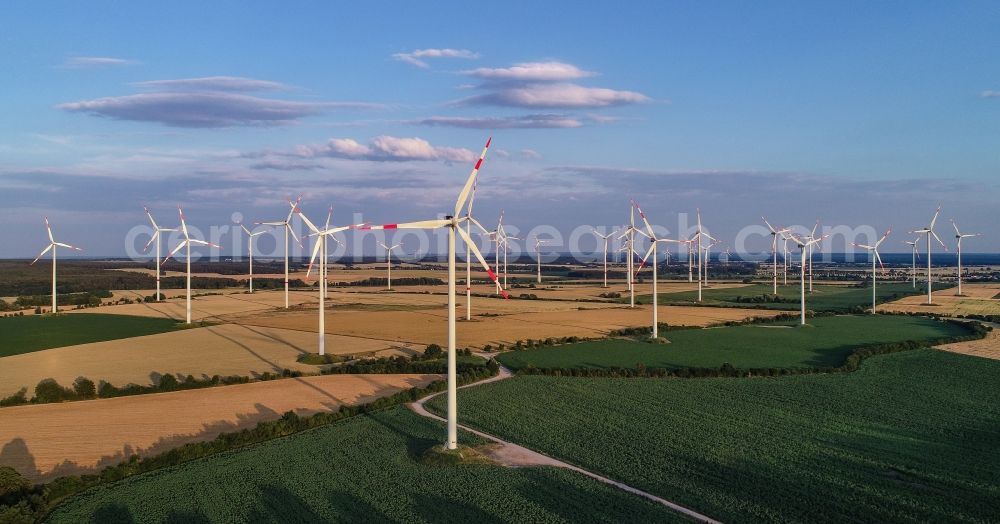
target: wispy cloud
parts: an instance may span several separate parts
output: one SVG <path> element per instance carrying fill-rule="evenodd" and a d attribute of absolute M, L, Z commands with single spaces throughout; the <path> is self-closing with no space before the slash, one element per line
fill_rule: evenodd
<path fill-rule="evenodd" d="M 530 114 L 521 116 L 505 117 L 457 117 L 435 116 L 419 120 L 409 121 L 410 124 L 426 126 L 467 128 L 472 129 L 517 129 L 540 128 L 577 128 L 585 125 L 581 119 L 572 116 L 556 114 Z"/>
<path fill-rule="evenodd" d="M 422 68 L 429 68 L 429 64 L 425 60 L 431 58 L 450 58 L 473 59 L 479 58 L 479 54 L 466 49 L 436 48 L 431 48 L 427 49 L 420 49 L 409 52 L 392 54 L 392 57 L 396 60 L 400 61 Z"/>
<path fill-rule="evenodd" d="M 994 90 L 985 90 L 980 93 L 981 98 L 1000 98 L 1000 91 Z"/>
<path fill-rule="evenodd" d="M 210 91 L 233 92 L 252 92 L 289 90 L 291 86 L 278 82 L 241 77 L 223 76 L 215 76 L 211 77 L 159 80 L 140 82 L 133 84 L 138 87 L 152 90 L 177 92 L 182 91 Z"/>
<path fill-rule="evenodd" d="M 571 64 L 554 61 L 546 62 L 531 62 L 519 63 L 507 68 L 479 68 L 463 72 L 467 75 L 488 80 L 511 80 L 525 82 L 538 82 L 563 81 L 595 76 L 596 73 L 582 70 Z"/>
<path fill-rule="evenodd" d="M 565 109 L 598 108 L 641 103 L 651 100 L 646 95 L 637 92 L 604 88 L 587 87 L 569 83 L 556 83 L 554 84 L 530 84 L 521 86 L 500 88 L 487 93 L 470 97 L 457 101 L 457 105 L 485 105 L 528 108 Z"/>
<path fill-rule="evenodd" d="M 522 149 L 520 152 L 521 157 L 526 159 L 533 160 L 537 160 L 542 158 L 542 155 L 536 151 L 532 149 Z"/>
<path fill-rule="evenodd" d="M 139 64 L 134 60 L 110 57 L 84 56 L 78 56 L 67 59 L 60 67 L 71 69 L 101 68 L 130 65 Z"/>
<path fill-rule="evenodd" d="M 433 145 L 423 138 L 413 137 L 408 138 L 380 135 L 364 144 L 350 138 L 332 138 L 324 144 L 316 145 L 306 145 L 295 147 L 292 155 L 304 158 L 325 157 L 383 162 L 424 161 L 471 162 L 477 157 L 470 149 Z"/>
<path fill-rule="evenodd" d="M 283 83 L 237 77 L 206 77 L 199 78 L 149 81 L 135 84 L 140 87 L 154 90 L 154 92 L 109 97 L 59 104 L 58 109 L 121 120 L 154 122 L 169 126 L 193 128 L 211 128 L 245 126 L 273 126 L 290 124 L 300 119 L 337 109 L 370 109 L 384 107 L 379 104 L 356 102 L 303 102 L 256 97 L 244 93 L 256 91 L 273 91 L 287 88 Z"/>

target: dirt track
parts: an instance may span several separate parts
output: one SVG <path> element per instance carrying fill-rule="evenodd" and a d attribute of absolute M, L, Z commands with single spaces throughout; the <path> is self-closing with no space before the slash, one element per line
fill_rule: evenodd
<path fill-rule="evenodd" d="M 341 405 L 363 403 L 412 387 L 425 385 L 440 377 L 436 375 L 329 375 L 177 392 L 66 403 L 0 408 L 0 465 L 10 465 L 32 481 L 44 481 L 63 475 L 94 471 L 119 462 L 133 454 L 148 455 L 166 451 L 188 442 L 210 440 L 220 433 L 252 427 L 261 421 L 276 419 L 289 410 L 305 415 L 324 410 L 337 410 Z"/>

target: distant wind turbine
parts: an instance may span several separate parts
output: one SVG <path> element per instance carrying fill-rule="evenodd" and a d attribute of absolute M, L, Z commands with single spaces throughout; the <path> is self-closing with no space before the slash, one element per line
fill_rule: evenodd
<path fill-rule="evenodd" d="M 203 240 L 193 239 L 190 237 L 183 212 L 179 206 L 178 210 L 180 221 L 180 228 L 184 238 L 165 258 L 164 262 L 170 258 L 183 248 L 186 248 L 186 323 L 190 325 L 192 320 L 191 299 L 191 245 L 196 244 L 219 248 L 220 246 Z"/>
<path fill-rule="evenodd" d="M 617 231 L 613 231 L 605 235 L 602 234 L 595 229 L 593 229 L 594 234 L 599 237 L 603 240 L 604 250 L 604 257 L 603 261 L 604 267 L 604 282 L 603 287 L 606 288 L 608 287 L 607 276 L 608 278 L 608 246 L 609 240 Z"/>
<path fill-rule="evenodd" d="M 301 197 L 293 204 L 290 199 L 288 200 L 291 208 L 284 221 L 262 222 L 256 222 L 256 224 L 277 227 L 282 227 L 284 232 L 284 282 L 285 304 L 286 309 L 290 308 L 289 299 L 289 234 L 301 245 L 301 241 L 299 240 L 291 226 L 291 220 L 297 205 L 301 200 Z"/>
<path fill-rule="evenodd" d="M 807 264 L 806 257 L 808 252 L 811 252 L 811 247 L 815 244 L 825 239 L 827 234 L 817 238 L 810 236 L 805 238 L 801 238 L 788 231 L 785 235 L 799 247 L 801 252 L 800 285 L 801 321 L 801 325 L 806 325 L 806 289 L 805 285 L 806 279 L 806 268 Z"/>
<path fill-rule="evenodd" d="M 240 226 L 244 232 L 248 235 L 248 246 L 249 268 L 249 292 L 254 293 L 253 284 L 253 241 L 255 237 L 265 233 L 265 231 L 251 232 L 244 224 L 240 223 Z"/>
<path fill-rule="evenodd" d="M 876 261 L 885 271 L 878 249 L 879 247 L 891 233 L 892 228 L 890 227 L 882 237 L 873 245 L 868 245 L 856 243 L 853 243 L 854 246 L 869 250 L 872 261 L 872 315 L 876 314 L 876 283 L 877 279 L 876 268 Z"/>
<path fill-rule="evenodd" d="M 918 248 L 920 239 L 919 236 L 915 240 L 911 241 L 904 241 L 904 243 L 911 246 L 912 253 L 911 258 L 911 266 L 912 286 L 915 290 L 917 286 L 917 270 L 916 263 L 919 258 Z"/>
<path fill-rule="evenodd" d="M 779 228 L 777 229 L 768 222 L 766 218 L 762 217 L 762 219 L 770 231 L 772 238 L 772 246 L 771 246 L 773 258 L 773 294 L 778 295 L 777 286 L 778 275 L 777 260 L 777 244 L 778 236 L 788 232 L 788 228 Z"/>
<path fill-rule="evenodd" d="M 646 254 L 643 258 L 637 272 L 641 270 L 651 254 L 653 258 L 652 265 L 653 272 L 652 289 L 652 338 L 658 338 L 658 305 L 657 268 L 658 264 L 657 255 L 657 244 L 661 242 L 668 243 L 668 242 L 679 243 L 679 240 L 665 239 L 657 238 L 655 233 L 646 216 L 637 203 L 633 201 L 632 203 L 638 212 L 646 228 L 646 235 L 650 241 L 650 246 Z"/>
<path fill-rule="evenodd" d="M 393 250 L 402 246 L 401 243 L 393 245 L 388 245 L 378 241 L 379 246 L 380 246 L 386 250 L 387 277 L 387 290 L 391 290 L 391 254 Z"/>
<path fill-rule="evenodd" d="M 933 304 L 932 277 L 932 264 L 931 257 L 932 249 L 931 238 L 935 238 L 945 251 L 947 251 L 947 247 L 934 231 L 934 226 L 942 208 L 939 205 L 933 216 L 928 227 L 909 232 L 912 233 L 926 235 L 927 261 L 927 293 L 928 299 L 927 304 Z"/>
<path fill-rule="evenodd" d="M 161 294 L 160 290 L 161 282 L 160 257 L 161 257 L 160 244 L 161 233 L 178 231 L 176 228 L 163 228 L 159 227 L 153 218 L 148 208 L 144 207 L 144 210 L 153 228 L 153 233 L 150 240 L 145 246 L 144 251 L 148 250 L 149 246 L 155 241 L 156 245 L 156 290 L 155 301 L 159 303 Z"/>
<path fill-rule="evenodd" d="M 959 230 L 955 221 L 952 218 L 951 222 L 956 233 L 955 237 L 957 242 L 958 288 L 957 295 L 962 296 L 962 241 L 964 238 L 968 238 L 980 236 L 980 234 L 962 234 Z"/>
<path fill-rule="evenodd" d="M 51 227 L 47 217 L 44 217 L 49 243 L 31 263 L 30 265 L 34 265 L 42 256 L 51 250 L 52 254 L 52 305 L 51 312 L 56 314 L 57 310 L 57 248 L 62 247 L 78 251 L 82 251 L 82 249 L 75 247 L 71 245 L 55 241 L 53 235 Z"/>

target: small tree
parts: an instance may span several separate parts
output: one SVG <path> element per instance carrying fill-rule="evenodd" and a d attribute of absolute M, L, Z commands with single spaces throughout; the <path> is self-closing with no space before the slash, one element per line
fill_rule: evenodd
<path fill-rule="evenodd" d="M 96 397 L 97 392 L 96 387 L 94 382 L 84 377 L 78 377 L 75 381 L 73 387 L 74 391 L 79 398 L 84 399 L 91 399 Z"/>
<path fill-rule="evenodd" d="M 58 384 L 56 380 L 52 378 L 42 379 L 36 386 L 34 401 L 39 403 L 60 402 L 71 396 L 70 391 Z"/>
<path fill-rule="evenodd" d="M 165 391 L 172 391 L 176 389 L 179 383 L 176 378 L 173 374 L 167 373 L 161 377 L 158 385 L 160 390 Z"/>
<path fill-rule="evenodd" d="M 424 358 L 428 360 L 440 358 L 443 354 L 443 351 L 440 345 L 432 343 L 428 345 L 425 349 L 423 354 Z"/>

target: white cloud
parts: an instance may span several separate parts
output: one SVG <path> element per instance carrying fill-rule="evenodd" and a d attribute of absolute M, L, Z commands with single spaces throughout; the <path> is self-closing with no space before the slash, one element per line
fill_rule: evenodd
<path fill-rule="evenodd" d="M 508 80 L 524 82 L 540 82 L 563 81 L 593 76 L 597 73 L 582 70 L 571 64 L 554 61 L 547 62 L 531 62 L 519 63 L 507 68 L 480 68 L 463 72 L 467 75 L 489 80 Z"/>
<path fill-rule="evenodd" d="M 1000 91 L 992 90 L 985 90 L 981 92 L 980 96 L 983 98 L 1000 98 Z"/>
<path fill-rule="evenodd" d="M 458 105 L 486 105 L 531 108 L 595 108 L 640 103 L 649 101 L 649 97 L 639 92 L 602 88 L 586 87 L 569 83 L 556 83 L 552 84 L 529 84 L 521 86 L 505 87 L 487 93 L 466 98 L 458 101 Z"/>
<path fill-rule="evenodd" d="M 429 64 L 423 59 L 434 58 L 451 58 L 474 59 L 479 58 L 479 54 L 469 50 L 463 49 L 453 49 L 449 48 L 437 49 L 432 48 L 428 49 L 420 49 L 405 53 L 398 53 L 391 55 L 395 59 L 422 68 L 428 68 Z"/>
<path fill-rule="evenodd" d="M 214 91 L 237 92 L 279 91 L 289 89 L 287 85 L 277 82 L 240 77 L 224 76 L 162 80 L 140 82 L 133 84 L 138 87 L 161 91 Z"/>
<path fill-rule="evenodd" d="M 526 159 L 535 160 L 541 159 L 542 155 L 536 151 L 532 149 L 522 149 L 520 152 L 521 157 Z"/>
<path fill-rule="evenodd" d="M 61 67 L 73 69 L 95 68 L 121 66 L 139 63 L 133 60 L 109 57 L 82 56 L 68 58 Z"/>
<path fill-rule="evenodd" d="M 431 145 L 427 140 L 416 137 L 407 138 L 382 135 L 374 138 L 366 145 L 349 138 L 334 138 L 321 145 L 306 145 L 295 147 L 295 154 L 304 157 L 328 157 L 385 162 L 422 161 L 471 162 L 477 155 L 469 149 Z"/>
<path fill-rule="evenodd" d="M 578 128 L 584 125 L 580 119 L 569 115 L 551 114 L 531 114 L 522 116 L 508 117 L 455 117 L 435 116 L 424 119 L 408 122 L 416 125 L 446 127 L 453 127 L 475 129 L 517 129 L 540 128 Z"/>

